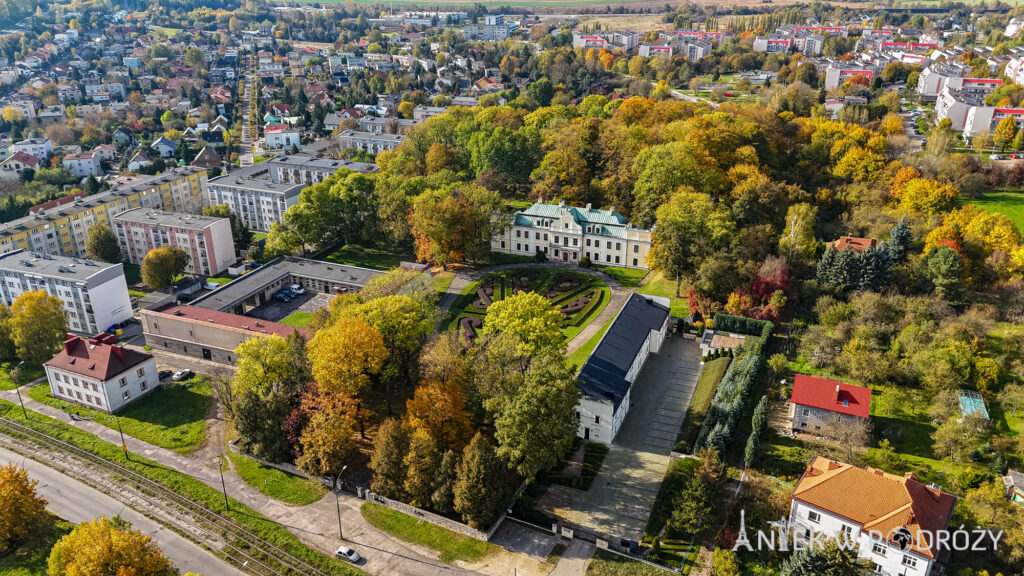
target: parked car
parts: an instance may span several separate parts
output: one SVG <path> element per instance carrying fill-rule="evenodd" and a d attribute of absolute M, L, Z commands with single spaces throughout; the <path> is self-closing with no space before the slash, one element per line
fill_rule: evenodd
<path fill-rule="evenodd" d="M 158 372 L 158 376 L 159 380 L 165 380 L 172 377 L 174 373 L 170 370 L 162 370 Z"/>
<path fill-rule="evenodd" d="M 194 374 L 192 370 L 186 368 L 175 372 L 172 376 L 172 381 L 182 381 L 191 378 Z"/>
<path fill-rule="evenodd" d="M 278 291 L 278 292 L 292 299 L 295 295 L 292 291 L 287 288 L 283 288 Z"/>
<path fill-rule="evenodd" d="M 354 564 L 359 562 L 361 560 L 361 556 L 355 551 L 351 549 L 344 546 L 340 546 L 335 552 L 335 556 L 340 559 L 344 559 Z"/>
<path fill-rule="evenodd" d="M 251 269 L 256 269 L 260 267 L 260 263 L 256 262 L 250 262 L 248 266 Z"/>
<path fill-rule="evenodd" d="M 996 154 L 992 154 L 988 157 L 992 160 L 997 160 L 1001 159 L 1000 155 Z"/>
<path fill-rule="evenodd" d="M 274 299 L 279 301 L 280 302 L 288 302 L 292 299 L 291 298 L 284 294 L 280 292 L 273 294 Z"/>
<path fill-rule="evenodd" d="M 305 290 L 299 285 L 297 284 L 292 284 L 289 288 L 290 291 L 294 294 L 299 295 L 304 294 Z"/>
<path fill-rule="evenodd" d="M 210 281 L 206 283 L 206 289 L 211 290 L 215 290 L 220 287 L 220 284 L 216 282 Z"/>

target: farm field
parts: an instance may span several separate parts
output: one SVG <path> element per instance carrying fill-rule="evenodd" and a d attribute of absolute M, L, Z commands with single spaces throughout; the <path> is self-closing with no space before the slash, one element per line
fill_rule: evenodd
<path fill-rule="evenodd" d="M 610 302 L 610 290 L 604 282 L 585 274 L 569 271 L 539 267 L 506 270 L 490 273 L 467 286 L 452 307 L 448 324 L 458 326 L 465 340 L 472 340 L 480 331 L 488 306 L 521 290 L 535 292 L 547 296 L 556 307 L 562 310 L 565 317 L 561 329 L 567 340 L 573 337 Z"/>

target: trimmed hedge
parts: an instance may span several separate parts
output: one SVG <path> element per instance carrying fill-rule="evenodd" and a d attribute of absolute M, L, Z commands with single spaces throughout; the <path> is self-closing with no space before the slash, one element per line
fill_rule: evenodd
<path fill-rule="evenodd" d="M 774 326 L 771 322 L 738 316 L 719 313 L 714 316 L 713 321 L 714 330 L 757 336 L 761 336 L 767 340 Z"/>

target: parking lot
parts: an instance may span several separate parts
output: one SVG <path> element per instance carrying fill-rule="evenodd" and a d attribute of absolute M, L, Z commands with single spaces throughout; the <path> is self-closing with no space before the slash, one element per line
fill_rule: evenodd
<path fill-rule="evenodd" d="M 275 299 L 248 312 L 246 316 L 274 322 L 278 322 L 297 311 L 313 313 L 322 308 L 326 308 L 335 295 L 324 293 L 312 293 L 308 291 L 303 294 L 295 296 L 290 302 L 282 302 Z"/>

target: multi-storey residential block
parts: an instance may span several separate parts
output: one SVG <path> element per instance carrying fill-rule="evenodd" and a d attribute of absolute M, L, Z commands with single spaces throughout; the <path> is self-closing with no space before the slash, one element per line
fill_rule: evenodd
<path fill-rule="evenodd" d="M 268 232 L 273 223 L 281 220 L 286 209 L 295 204 L 304 185 L 288 182 L 277 182 L 271 176 L 271 168 L 265 162 L 236 170 L 231 173 L 209 181 L 206 205 L 227 204 L 232 212 L 238 216 L 246 227 L 256 232 Z"/>
<path fill-rule="evenodd" d="M 270 176 L 275 182 L 307 185 L 323 181 L 340 170 L 345 169 L 362 173 L 372 173 L 378 170 L 377 165 L 372 163 L 320 158 L 301 154 L 277 156 L 265 162 L 270 171 Z"/>
<path fill-rule="evenodd" d="M 132 317 L 132 307 L 122 265 L 102 263 L 81 259 L 18 250 L 0 255 L 0 298 L 8 306 L 20 295 L 26 292 L 42 290 L 60 299 L 68 318 L 69 327 L 74 331 L 94 333 L 106 330 L 110 326 Z"/>
<path fill-rule="evenodd" d="M 360 131 L 368 132 L 376 134 L 393 133 L 405 134 L 422 121 L 414 119 L 407 119 L 391 117 L 364 116 L 357 119 L 357 123 Z"/>
<path fill-rule="evenodd" d="M 42 159 L 46 159 L 53 151 L 53 146 L 50 138 L 29 138 L 24 140 L 14 143 L 13 148 L 14 152 L 22 152 L 36 157 Z"/>
<path fill-rule="evenodd" d="M 874 573 L 913 576 L 929 576 L 937 562 L 948 560 L 950 549 L 947 534 L 946 548 L 941 547 L 940 532 L 948 529 L 956 498 L 934 486 L 925 485 L 911 473 L 900 476 L 872 468 L 862 468 L 816 456 L 793 490 L 789 524 L 794 538 L 803 539 L 804 546 L 813 532 L 828 538 L 842 538 L 847 542 L 855 543 L 857 556 L 870 562 Z"/>
<path fill-rule="evenodd" d="M 375 154 L 387 150 L 391 150 L 397 147 L 406 137 L 400 134 L 378 134 L 367 132 L 349 130 L 345 130 L 338 135 L 338 140 L 339 146 L 343 149 L 352 148 L 369 152 Z"/>
<path fill-rule="evenodd" d="M 593 209 L 590 204 L 583 208 L 537 202 L 526 210 L 516 212 L 510 226 L 501 234 L 495 235 L 491 241 L 492 250 L 509 254 L 532 255 L 539 251 L 546 253 L 548 258 L 577 263 L 585 257 L 596 263 L 639 269 L 647 269 L 646 257 L 651 245 L 650 230 L 635 227 L 623 216 L 612 209 L 608 210 Z"/>
<path fill-rule="evenodd" d="M 69 333 L 61 351 L 44 365 L 51 392 L 54 397 L 108 413 L 113 413 L 149 394 L 159 386 L 160 382 L 155 360 L 152 355 L 125 347 L 117 343 L 117 338 L 102 332 L 93 337 L 85 339 Z"/>
<path fill-rule="evenodd" d="M 792 49 L 809 56 L 818 55 L 823 51 L 824 37 L 808 29 L 799 29 L 791 27 L 778 29 L 776 33 L 766 36 L 756 37 L 753 44 L 753 50 L 759 52 L 773 53 L 790 51 Z"/>
<path fill-rule="evenodd" d="M 183 167 L 169 170 L 155 176 L 136 179 L 91 196 L 76 199 L 72 202 L 38 210 L 24 217 L 0 225 L 0 253 L 21 249 L 55 255 L 84 257 L 86 253 L 86 241 L 89 228 L 96 223 L 109 223 L 115 215 L 130 209 L 141 207 L 199 214 L 207 185 L 206 171 L 200 168 Z"/>
<path fill-rule="evenodd" d="M 573 32 L 573 47 L 580 48 L 607 48 L 611 50 L 621 50 L 628 51 L 638 46 L 640 39 L 639 33 L 632 31 L 613 31 L 599 30 L 588 34 Z"/>
<path fill-rule="evenodd" d="M 103 174 L 98 154 L 94 152 L 87 152 L 79 154 L 68 154 L 62 158 L 62 163 L 69 172 L 80 177 L 99 176 Z"/>
<path fill-rule="evenodd" d="M 150 250 L 167 245 L 181 248 L 191 257 L 186 272 L 201 275 L 215 275 L 225 270 L 236 260 L 230 220 L 211 216 L 174 213 L 137 207 L 114 217 L 113 224 L 124 258 L 132 264 L 140 264 Z"/>
<path fill-rule="evenodd" d="M 1002 85 L 1002 80 L 995 78 L 969 78 L 972 69 L 960 63 L 951 63 L 939 62 L 927 66 L 920 74 L 917 86 L 917 92 L 922 99 L 936 99 L 941 92 L 946 88 L 974 95 L 986 96 Z"/>
<path fill-rule="evenodd" d="M 845 83 L 849 79 L 860 76 L 865 78 L 870 85 L 877 73 L 877 69 L 871 65 L 855 63 L 833 62 L 825 69 L 825 89 L 830 90 Z"/>

